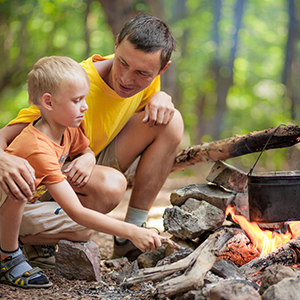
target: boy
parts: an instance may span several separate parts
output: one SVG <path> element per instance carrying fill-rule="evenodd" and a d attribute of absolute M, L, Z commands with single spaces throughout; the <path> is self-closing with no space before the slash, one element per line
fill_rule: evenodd
<path fill-rule="evenodd" d="M 154 250 L 162 245 L 156 232 L 111 218 L 98 212 L 83 206 L 72 188 L 61 171 L 61 167 L 68 156 L 85 156 L 95 164 L 95 158 L 89 147 L 89 142 L 79 127 L 85 112 L 88 108 L 85 99 L 89 91 L 89 79 L 85 71 L 78 63 L 67 57 L 46 57 L 41 59 L 34 65 L 33 70 L 29 73 L 28 84 L 29 101 L 38 107 L 42 116 L 26 127 L 22 132 L 9 146 L 6 150 L 7 153 L 25 158 L 35 170 L 35 183 L 36 191 L 31 201 L 33 202 L 40 198 L 43 193 L 48 190 L 56 202 L 68 216 L 82 227 L 81 234 L 85 236 L 90 236 L 94 230 L 126 238 L 130 240 L 142 251 Z M 46 288 L 52 285 L 39 268 L 31 268 L 18 245 L 18 240 L 23 211 L 26 202 L 6 195 L 0 189 L 0 247 L 1 259 L 0 282 L 6 283 L 25 288 Z M 80 181 L 88 180 L 93 168 L 88 172 L 80 175 Z M 42 233 L 40 239 L 47 238 L 47 233 Z M 58 242 L 59 238 L 52 241 L 54 245 Z M 60 213 L 58 209 L 54 214 Z"/>

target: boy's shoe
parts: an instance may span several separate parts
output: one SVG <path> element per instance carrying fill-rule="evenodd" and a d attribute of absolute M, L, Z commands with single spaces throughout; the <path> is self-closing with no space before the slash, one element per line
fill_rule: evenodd
<path fill-rule="evenodd" d="M 25 272 L 21 276 L 14 277 L 11 273 L 13 269 L 27 260 L 23 254 L 19 254 L 13 258 L 9 257 L 0 262 L 0 283 L 3 283 L 27 289 L 30 288 L 48 288 L 52 286 L 52 284 L 48 279 L 41 269 L 37 267 Z"/>
<path fill-rule="evenodd" d="M 114 237 L 114 245 L 113 258 L 127 257 L 129 261 L 133 261 L 136 260 L 139 255 L 143 253 L 143 252 L 134 245 L 130 240 L 126 239 L 122 241 L 118 240 L 118 238 Z"/>
<path fill-rule="evenodd" d="M 32 266 L 36 266 L 41 268 L 45 268 L 54 269 L 55 267 L 55 254 L 57 246 L 58 245 L 21 245 L 20 247 L 27 258 L 29 262 Z"/>

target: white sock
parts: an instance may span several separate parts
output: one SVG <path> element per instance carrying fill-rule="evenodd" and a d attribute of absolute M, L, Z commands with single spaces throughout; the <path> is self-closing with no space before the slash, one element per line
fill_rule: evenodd
<path fill-rule="evenodd" d="M 131 207 L 132 206 L 128 206 L 127 215 L 126 213 L 125 222 L 126 222 L 137 225 L 138 226 L 142 226 L 143 223 L 146 223 L 148 217 L 149 211 L 145 210 L 143 210 Z"/>

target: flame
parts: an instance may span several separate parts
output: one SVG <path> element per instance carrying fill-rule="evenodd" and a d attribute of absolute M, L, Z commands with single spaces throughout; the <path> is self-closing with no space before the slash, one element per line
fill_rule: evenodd
<path fill-rule="evenodd" d="M 249 222 L 244 216 L 235 214 L 235 208 L 232 206 L 228 206 L 226 210 L 226 217 L 229 213 L 233 221 L 239 224 L 241 228 L 245 231 L 250 240 L 260 253 L 260 256 L 262 256 L 273 251 L 279 247 L 283 245 L 290 240 L 300 235 L 300 222 L 287 222 L 289 229 L 286 234 L 280 233 L 273 231 L 267 230 L 263 230 L 254 222 Z"/>

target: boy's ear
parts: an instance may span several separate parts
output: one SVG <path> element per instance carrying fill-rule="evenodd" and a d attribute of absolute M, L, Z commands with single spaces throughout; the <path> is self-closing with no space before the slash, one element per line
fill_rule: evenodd
<path fill-rule="evenodd" d="M 49 93 L 44 93 L 41 98 L 41 103 L 42 107 L 43 107 L 48 110 L 52 110 L 52 95 Z"/>

